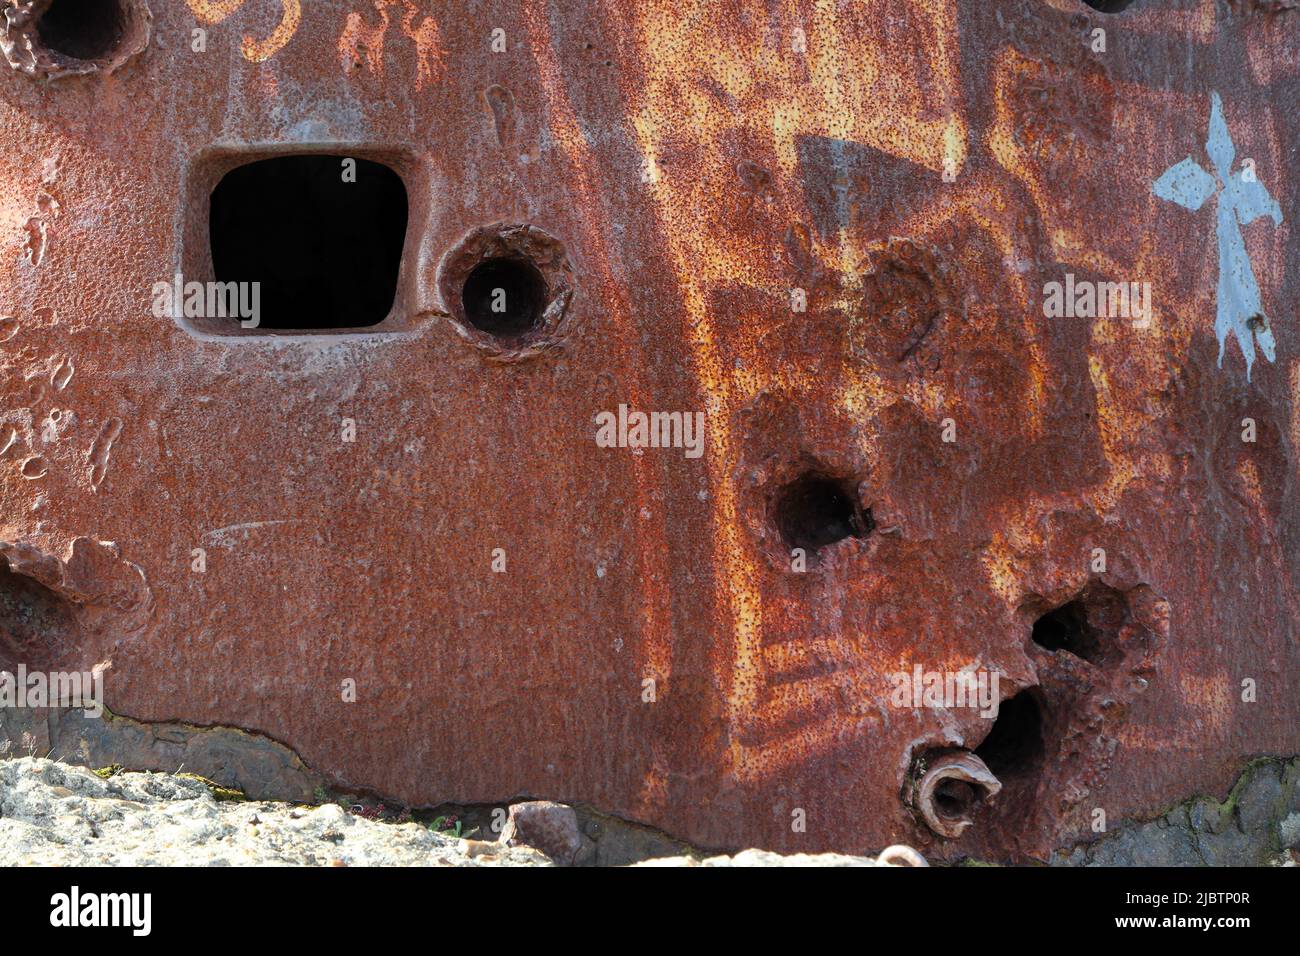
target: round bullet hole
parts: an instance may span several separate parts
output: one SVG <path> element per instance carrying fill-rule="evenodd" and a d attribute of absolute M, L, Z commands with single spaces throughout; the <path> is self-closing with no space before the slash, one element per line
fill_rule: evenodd
<path fill-rule="evenodd" d="M 943 817 L 958 818 L 967 815 L 976 802 L 977 794 L 975 788 L 963 780 L 950 778 L 943 781 L 935 790 L 934 799 L 936 808 Z"/>
<path fill-rule="evenodd" d="M 32 0 L 22 4 L 10 2 L 0 23 L 0 52 L 12 68 L 34 77 L 50 78 L 112 71 L 146 48 L 150 37 L 151 16 L 145 0 Z"/>
<path fill-rule="evenodd" d="M 845 483 L 825 475 L 809 473 L 799 477 L 781 489 L 774 500 L 775 524 L 787 548 L 792 550 L 798 548 L 811 553 L 850 537 L 863 538 L 875 527 L 871 515 L 857 504 L 855 491 Z"/>
<path fill-rule="evenodd" d="M 496 223 L 473 230 L 444 255 L 438 267 L 437 288 L 454 330 L 494 361 L 513 362 L 539 356 L 558 346 L 569 330 L 567 315 L 575 292 L 573 271 L 562 243 L 536 226 L 525 224 Z"/>
<path fill-rule="evenodd" d="M 1105 13 L 1117 13 L 1122 12 L 1128 8 L 1135 0 L 1082 0 L 1086 5 L 1095 10 Z"/>
<path fill-rule="evenodd" d="M 1089 661 L 1096 663 L 1101 655 L 1096 636 L 1088 625 L 1085 605 L 1078 601 L 1073 601 L 1044 615 L 1034 622 L 1032 633 L 1032 642 L 1049 651 L 1063 650 Z"/>
<path fill-rule="evenodd" d="M 23 663 L 34 671 L 43 670 L 62 661 L 69 650 L 80 643 L 80 630 L 74 605 L 67 598 L 24 574 L 12 569 L 9 558 L 0 554 L 0 669 L 12 672 L 16 664 Z"/>
<path fill-rule="evenodd" d="M 477 329 L 499 338 L 516 338 L 534 330 L 540 325 L 547 298 L 547 284 L 540 271 L 529 260 L 510 258 L 492 258 L 479 263 L 466 277 L 461 296 L 466 320 Z"/>
<path fill-rule="evenodd" d="M 50 51 L 73 59 L 86 60 L 98 60 L 109 56 L 121 42 L 126 32 L 127 12 L 120 0 L 53 0 L 37 23 L 37 30 L 40 40 Z"/>
<path fill-rule="evenodd" d="M 1132 616 L 1127 599 L 1123 593 L 1095 581 L 1073 600 L 1040 614 L 1032 624 L 1031 639 L 1033 644 L 1049 652 L 1068 654 L 1099 667 L 1110 667 L 1124 660 L 1128 651 L 1140 653 L 1140 645 L 1132 642 L 1127 647 L 1120 641 Z"/>

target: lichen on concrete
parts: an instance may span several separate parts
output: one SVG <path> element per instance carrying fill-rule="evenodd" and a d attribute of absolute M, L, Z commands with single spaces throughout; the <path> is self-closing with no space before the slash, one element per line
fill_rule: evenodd
<path fill-rule="evenodd" d="M 1300 857 L 1300 759 L 1263 758 L 1249 762 L 1222 803 L 1211 796 L 1197 795 L 1174 806 L 1150 820 L 1126 823 L 1098 840 L 1056 853 L 1051 862 L 1055 865 L 1094 866 L 1242 866 L 1293 865 Z"/>
<path fill-rule="evenodd" d="M 202 727 L 177 721 L 143 722 L 106 711 L 100 719 L 88 718 L 82 710 L 71 708 L 0 709 L 0 756 L 48 756 L 97 769 L 116 765 L 133 770 L 180 772 L 187 770 L 210 780 L 215 786 L 256 799 L 310 802 L 318 789 L 330 783 L 309 769 L 291 749 L 265 736 L 232 727 Z"/>

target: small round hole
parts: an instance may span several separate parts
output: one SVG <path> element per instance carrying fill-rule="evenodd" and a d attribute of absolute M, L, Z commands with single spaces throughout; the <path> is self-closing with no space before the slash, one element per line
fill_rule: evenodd
<path fill-rule="evenodd" d="M 1043 649 L 1054 652 L 1063 651 L 1097 666 L 1108 666 L 1122 659 L 1125 655 L 1116 640 L 1120 625 L 1118 619 L 1124 616 L 1122 598 L 1113 591 L 1103 589 L 1092 591 L 1088 600 L 1076 599 L 1045 613 L 1034 622 L 1031 634 L 1032 642 Z"/>
<path fill-rule="evenodd" d="M 775 522 L 785 544 L 790 549 L 801 548 L 811 553 L 849 537 L 864 537 L 875 527 L 870 514 L 859 509 L 853 491 L 842 483 L 825 475 L 805 474 L 781 489 L 774 503 Z"/>
<path fill-rule="evenodd" d="M 50 51 L 74 59 L 92 61 L 106 58 L 114 52 L 123 39 L 126 30 L 127 16 L 121 0 L 53 0 L 37 24 L 37 32 L 41 41 Z"/>
<path fill-rule="evenodd" d="M 1080 601 L 1072 601 L 1043 615 L 1034 622 L 1031 635 L 1034 643 L 1049 651 L 1064 650 L 1090 661 L 1093 656 L 1086 651 L 1090 643 L 1086 609 Z"/>
<path fill-rule="evenodd" d="M 934 796 L 936 809 L 943 816 L 956 819 L 966 814 L 976 801 L 977 795 L 974 787 L 964 781 L 950 778 L 944 781 L 935 789 Z"/>
<path fill-rule="evenodd" d="M 477 265 L 466 278 L 462 291 L 462 303 L 466 320 L 477 329 L 500 338 L 516 338 L 534 330 L 540 326 L 548 295 L 547 284 L 541 272 L 525 258 L 488 258 Z"/>

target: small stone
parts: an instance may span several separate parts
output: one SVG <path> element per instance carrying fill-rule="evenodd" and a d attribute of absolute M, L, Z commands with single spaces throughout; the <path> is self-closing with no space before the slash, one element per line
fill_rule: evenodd
<path fill-rule="evenodd" d="M 1216 834 L 1222 833 L 1229 821 L 1218 803 L 1208 798 L 1203 797 L 1196 800 L 1189 809 L 1189 820 L 1192 828 L 1197 832 Z"/>
<path fill-rule="evenodd" d="M 501 845 L 495 842 L 466 839 L 460 845 L 467 857 L 473 857 L 496 856 L 500 851 Z"/>
<path fill-rule="evenodd" d="M 1280 816 L 1279 811 L 1283 803 L 1282 768 L 1276 764 L 1266 764 L 1256 768 L 1242 788 L 1237 803 L 1237 816 L 1243 830 L 1248 833 L 1267 831 Z"/>
<path fill-rule="evenodd" d="M 311 811 L 309 816 L 314 822 L 318 822 L 323 824 L 341 822 L 347 817 L 347 813 L 337 804 L 325 804 Z"/>
<path fill-rule="evenodd" d="M 1279 827 L 1281 843 L 1284 847 L 1294 849 L 1300 848 L 1300 813 L 1292 813 L 1282 820 Z"/>
<path fill-rule="evenodd" d="M 527 846 L 539 850 L 559 865 L 571 865 L 582 845 L 576 814 L 572 807 L 549 801 L 532 801 L 512 805 L 499 841 L 506 846 Z"/>

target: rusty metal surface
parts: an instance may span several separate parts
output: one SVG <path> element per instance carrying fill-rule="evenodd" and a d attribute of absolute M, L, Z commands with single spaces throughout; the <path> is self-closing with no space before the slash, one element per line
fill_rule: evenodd
<path fill-rule="evenodd" d="M 0 643 L 0 666 L 86 668 L 107 659 L 106 704 L 133 719 L 238 726 L 289 744 L 318 773 L 410 803 L 487 802 L 520 795 L 591 804 L 707 846 L 858 852 L 909 842 L 932 856 L 1023 858 L 1090 834 L 1097 807 L 1114 820 L 1225 787 L 1246 756 L 1300 753 L 1296 690 L 1300 512 L 1295 143 L 1300 135 L 1300 13 L 1285 3 L 1143 0 L 1112 16 L 1073 1 L 448 3 L 152 0 L 146 47 L 120 65 L 50 80 L 37 69 L 2 70 L 0 500 L 11 606 Z M 225 333 L 149 313 L 153 283 L 205 269 L 206 195 L 224 168 L 280 150 L 358 155 L 386 162 L 404 176 L 411 206 L 396 307 L 379 327 L 336 334 Z M 1248 157 L 1282 214 L 1241 226 L 1277 349 L 1247 368 L 1240 341 L 1216 342 L 1216 199 L 1193 213 L 1152 193 L 1160 174 L 1189 155 L 1204 166 L 1214 91 L 1240 161 Z M 527 348 L 497 348 L 465 324 L 453 301 L 458 252 L 496 240 L 475 231 L 496 223 L 532 226 L 551 264 L 547 325 Z M 994 722 L 970 710 L 891 705 L 891 674 L 996 668 L 1004 699 L 1026 690 L 1042 717 L 1040 753 L 984 744 Z M 991 751 L 1001 791 L 953 841 L 934 836 L 910 801 L 923 751 Z M 781 528 L 780 491 L 810 473 L 854 494 L 844 535 L 795 572 Z M 706 412 L 704 452 L 597 447 L 594 417 L 618 408 Z M 1150 323 L 1045 317 L 1043 288 L 1066 277 L 1152 283 Z M 1033 620 L 1077 599 L 1103 640 L 1095 661 L 1037 647 Z M 190 50 L 194 27 L 207 30 L 207 52 Z"/>

